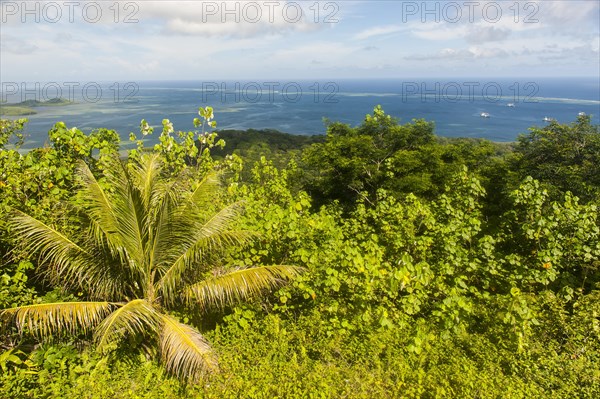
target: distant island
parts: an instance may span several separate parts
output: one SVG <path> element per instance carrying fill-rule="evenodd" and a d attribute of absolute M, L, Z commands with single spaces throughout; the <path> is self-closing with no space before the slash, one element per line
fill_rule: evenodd
<path fill-rule="evenodd" d="M 27 100 L 22 102 L 16 103 L 5 103 L 7 102 L 0 103 L 0 115 L 7 116 L 22 116 L 33 115 L 37 113 L 33 108 L 37 107 L 48 106 L 64 106 L 69 105 L 75 102 L 62 98 L 53 98 L 46 101 L 31 100 Z"/>

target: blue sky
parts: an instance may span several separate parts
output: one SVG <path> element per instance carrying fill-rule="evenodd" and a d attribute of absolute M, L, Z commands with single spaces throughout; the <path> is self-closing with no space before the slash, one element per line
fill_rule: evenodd
<path fill-rule="evenodd" d="M 295 1 L 206 1 L 72 1 L 16 1 L 0 0 L 0 81 L 92 81 L 285 79 L 446 77 L 513 77 L 598 76 L 600 68 L 600 2 L 594 0 L 512 1 Z"/>

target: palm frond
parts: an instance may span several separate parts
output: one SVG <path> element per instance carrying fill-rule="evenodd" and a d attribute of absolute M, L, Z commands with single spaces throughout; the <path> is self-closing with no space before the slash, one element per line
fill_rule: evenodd
<path fill-rule="evenodd" d="M 173 180 L 156 185 L 156 190 L 155 201 L 150 205 L 153 212 L 152 220 L 148 224 L 148 252 L 149 256 L 148 269 L 153 272 L 157 269 L 157 265 L 165 264 L 165 260 L 177 245 L 177 238 L 183 236 L 188 236 L 191 229 L 191 223 L 186 218 L 177 218 L 177 212 L 180 206 L 181 201 L 187 191 L 187 186 L 179 179 Z"/>
<path fill-rule="evenodd" d="M 90 290 L 92 297 L 98 299 L 108 299 L 113 298 L 127 287 L 128 279 L 125 279 L 120 270 L 113 270 L 120 263 L 108 262 L 98 254 L 99 249 L 80 245 L 59 231 L 32 217 L 18 210 L 13 210 L 9 217 L 9 221 L 15 235 L 19 237 L 24 244 L 25 248 L 32 253 L 40 252 L 40 265 L 47 267 L 43 272 L 53 285 L 67 288 L 84 287 Z"/>
<path fill-rule="evenodd" d="M 19 331 L 22 332 L 26 329 L 38 337 L 46 337 L 65 332 L 72 333 L 82 332 L 87 333 L 100 323 L 111 311 L 114 305 L 108 302 L 64 302 L 60 303 L 37 304 L 2 310 L 0 316 L 3 320 L 9 321 L 14 321 Z"/>
<path fill-rule="evenodd" d="M 223 233 L 227 232 L 230 226 L 239 219 L 242 209 L 242 202 L 237 202 L 222 209 L 205 222 L 195 223 L 194 229 L 197 232 L 193 235 L 194 241 L 207 240 L 211 251 L 220 248 L 224 245 L 228 246 L 235 245 L 246 244 L 249 237 L 256 234 L 248 232 L 244 232 L 248 235 L 245 239 L 240 237 L 241 241 L 239 241 L 233 236 L 222 236 Z M 236 241 L 228 241 L 233 238 Z"/>
<path fill-rule="evenodd" d="M 197 381 L 202 375 L 219 370 L 217 360 L 207 340 L 195 329 L 185 324 L 179 322 L 175 319 L 163 313 L 162 318 L 162 330 L 160 336 L 160 350 L 163 361 L 167 371 L 181 379 L 186 379 L 192 381 Z"/>
<path fill-rule="evenodd" d="M 156 153 L 142 155 L 140 162 L 134 165 L 131 172 L 131 177 L 135 184 L 136 188 L 140 191 L 143 204 L 145 209 L 150 210 L 151 208 L 151 203 L 155 202 L 155 197 L 160 191 L 156 191 L 156 185 L 162 181 L 159 178 L 161 166 L 160 154 Z"/>
<path fill-rule="evenodd" d="M 162 275 L 157 284 L 157 291 L 164 295 L 168 303 L 172 300 L 176 291 L 182 280 L 182 276 L 192 267 L 197 266 L 207 254 L 217 252 L 228 246 L 241 245 L 248 243 L 255 234 L 248 231 L 226 230 L 239 215 L 239 204 L 236 203 L 224 208 L 205 223 L 183 230 L 174 227 L 161 241 L 159 248 L 165 257 L 164 263 L 167 267 L 162 270 Z M 174 245 L 175 242 L 180 243 L 179 247 Z"/>
<path fill-rule="evenodd" d="M 205 204 L 211 200 L 216 193 L 220 185 L 220 179 L 221 174 L 216 172 L 212 172 L 205 176 L 203 180 L 199 184 L 197 188 L 193 191 L 191 195 L 187 200 L 182 210 L 184 214 L 188 213 L 190 209 L 197 206 L 201 206 Z"/>
<path fill-rule="evenodd" d="M 137 279 L 145 279 L 147 272 L 146 268 L 147 264 L 147 239 L 146 220 L 148 216 L 148 211 L 144 206 L 140 191 L 134 185 L 133 179 L 127 172 L 125 165 L 119 165 L 123 170 L 125 180 L 120 183 L 115 193 L 116 200 L 114 205 L 114 209 L 119 225 L 119 231 L 122 238 L 123 245 L 127 254 L 128 267 Z"/>
<path fill-rule="evenodd" d="M 85 267 L 86 263 L 93 258 L 92 254 L 69 238 L 57 230 L 34 218 L 18 210 L 13 210 L 9 217 L 9 222 L 15 235 L 21 239 L 26 249 L 33 253 L 40 251 L 41 256 L 40 263 L 51 265 L 54 275 L 68 280 L 80 277 L 78 271 Z"/>
<path fill-rule="evenodd" d="M 100 185 L 85 162 L 80 161 L 76 172 L 82 187 L 79 194 L 83 202 L 83 206 L 91 224 L 91 236 L 101 245 L 106 244 L 114 255 L 124 258 L 120 228 L 114 207 L 114 199 L 112 202 L 108 194 Z"/>
<path fill-rule="evenodd" d="M 155 213 L 152 203 L 156 192 L 155 187 L 162 184 L 158 178 L 160 170 L 160 161 L 158 155 L 150 156 L 144 155 L 140 163 L 127 166 L 117 158 L 112 160 L 112 166 L 105 171 L 108 179 L 111 183 L 110 196 L 103 190 L 89 170 L 84 164 L 80 166 L 80 176 L 85 184 L 81 194 L 84 199 L 85 210 L 90 221 L 92 236 L 100 245 L 106 243 L 113 256 L 120 259 L 119 266 L 124 273 L 135 280 L 145 279 L 149 274 L 148 269 L 148 224 L 152 221 L 152 217 Z"/>
<path fill-rule="evenodd" d="M 26 250 L 40 250 L 45 256 L 45 260 L 51 260 L 57 264 L 62 265 L 77 256 L 82 256 L 89 257 L 90 253 L 73 241 L 57 230 L 34 218 L 18 210 L 13 209 L 9 216 L 8 222 L 14 233 L 24 240 Z"/>
<path fill-rule="evenodd" d="M 153 306 L 145 300 L 141 299 L 137 299 L 124 304 L 114 311 L 100 323 L 95 332 L 95 339 L 98 344 L 98 348 L 102 350 L 106 346 L 116 342 L 122 338 L 128 333 L 133 335 L 150 333 L 158 331 L 157 324 L 159 316 Z"/>
<path fill-rule="evenodd" d="M 271 290 L 284 286 L 291 280 L 301 274 L 305 269 L 294 266 L 277 265 L 273 266 L 263 266 L 240 269 L 218 276 L 212 277 L 190 286 L 185 289 L 184 294 L 188 304 L 197 306 L 204 311 L 211 308 L 222 308 L 240 301 L 254 297 L 266 290 Z"/>

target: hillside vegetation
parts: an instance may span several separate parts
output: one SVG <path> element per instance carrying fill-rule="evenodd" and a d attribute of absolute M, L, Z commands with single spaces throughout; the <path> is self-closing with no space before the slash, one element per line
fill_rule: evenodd
<path fill-rule="evenodd" d="M 417 119 L 403 124 L 377 107 L 358 127 L 329 122 L 325 137 L 293 137 L 270 131 L 216 132 L 212 108 L 200 108 L 194 132 L 179 132 L 165 119 L 155 147 L 146 149 L 141 138 L 154 133 L 144 120 L 139 135 L 130 136 L 135 148 L 123 151 L 117 132 L 100 128 L 88 135 L 59 121 L 49 132 L 49 146 L 19 153 L 25 120 L 0 120 L 0 145 L 0 398 L 598 398 L 600 387 L 600 130 L 585 115 L 570 123 L 533 127 L 513 144 L 436 137 L 433 123 Z"/>

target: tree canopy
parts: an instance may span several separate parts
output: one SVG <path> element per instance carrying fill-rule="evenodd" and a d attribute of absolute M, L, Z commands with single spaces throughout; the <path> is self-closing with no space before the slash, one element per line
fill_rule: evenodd
<path fill-rule="evenodd" d="M 145 146 L 152 129 L 144 120 L 128 145 L 119 141 L 117 132 L 101 129 L 87 134 L 58 122 L 49 133 L 48 144 L 26 152 L 21 149 L 23 121 L 0 121 L 0 303 L 2 322 L 0 342 L 0 396 L 20 398 L 76 397 L 94 398 L 307 398 L 481 397 L 486 398 L 597 398 L 600 391 L 600 302 L 599 129 L 585 116 L 572 123 L 535 127 L 513 144 L 477 139 L 436 137 L 433 122 L 418 120 L 402 125 L 378 106 L 358 127 L 329 122 L 326 135 L 318 140 L 291 140 L 271 131 L 262 142 L 259 134 L 235 134 L 239 151 L 229 151 L 214 127 L 213 109 L 204 106 L 195 122 L 197 131 L 179 132 L 166 120 L 153 148 Z"/>

